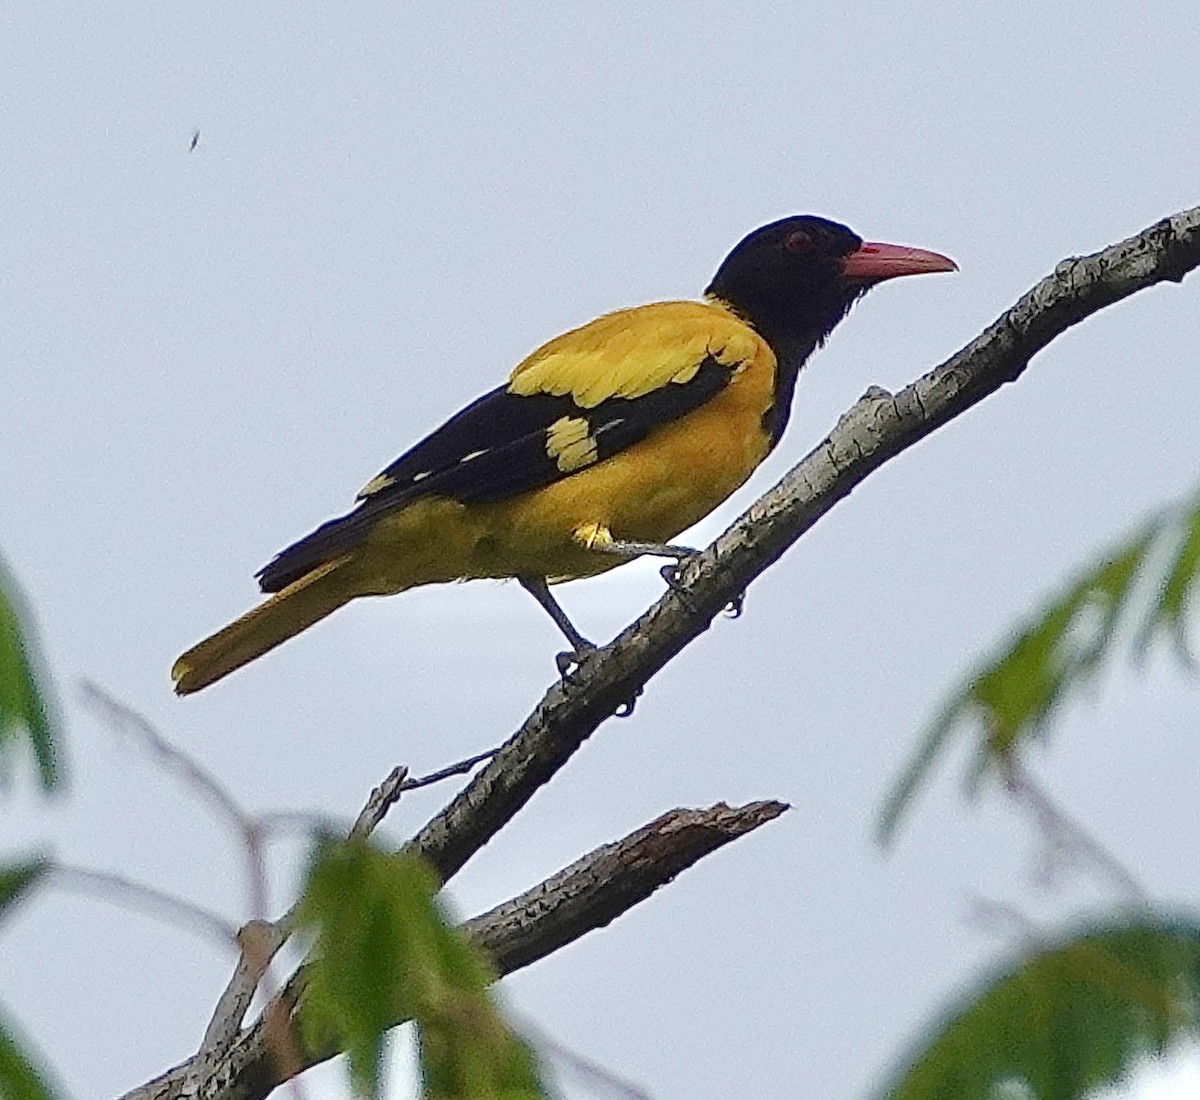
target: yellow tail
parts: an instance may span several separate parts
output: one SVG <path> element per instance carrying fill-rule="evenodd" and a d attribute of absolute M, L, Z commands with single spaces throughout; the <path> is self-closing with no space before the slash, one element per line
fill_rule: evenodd
<path fill-rule="evenodd" d="M 320 566 L 296 580 L 232 623 L 187 651 L 173 664 L 172 673 L 176 693 L 182 695 L 199 691 L 277 646 L 327 616 L 357 595 L 350 577 L 338 571 L 351 560 L 352 555 L 344 555 Z"/>

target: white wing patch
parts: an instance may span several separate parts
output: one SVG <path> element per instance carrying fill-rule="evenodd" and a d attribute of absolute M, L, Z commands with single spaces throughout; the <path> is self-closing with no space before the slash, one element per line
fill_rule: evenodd
<path fill-rule="evenodd" d="M 357 495 L 356 500 L 364 500 L 376 494 L 397 484 L 397 480 L 394 476 L 384 473 L 375 477 L 362 488 Z M 411 483 L 416 483 L 432 475 L 433 471 L 428 470 L 415 473 L 411 479 Z"/>
<path fill-rule="evenodd" d="M 555 460 L 559 471 L 569 473 L 589 465 L 597 461 L 598 453 L 596 437 L 590 433 L 590 425 L 585 417 L 561 417 L 547 428 L 546 450 L 549 457 Z"/>

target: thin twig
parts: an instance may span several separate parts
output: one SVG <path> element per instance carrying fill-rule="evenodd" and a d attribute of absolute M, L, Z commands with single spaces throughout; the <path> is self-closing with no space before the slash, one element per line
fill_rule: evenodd
<path fill-rule="evenodd" d="M 407 767 L 397 766 L 372 793 L 348 832 L 349 839 L 363 839 L 377 829 L 390 809 L 405 792 L 423 788 L 466 773 L 479 764 L 489 759 L 500 750 L 496 747 L 457 762 L 421 777 L 409 777 Z M 334 818 L 317 811 L 269 811 L 258 816 L 258 825 L 264 834 L 275 834 L 289 832 L 315 832 L 332 833 L 344 827 Z"/>
<path fill-rule="evenodd" d="M 651 1094 L 636 1084 L 618 1075 L 598 1062 L 578 1053 L 551 1036 L 548 1032 L 525 1017 L 518 1024 L 518 1029 L 524 1038 L 532 1044 L 539 1054 L 548 1056 L 561 1065 L 568 1067 L 575 1076 L 590 1086 L 626 1100 L 653 1100 Z"/>
<path fill-rule="evenodd" d="M 264 835 L 273 836 L 282 833 L 314 832 L 329 833 L 345 830 L 351 839 L 361 839 L 372 833 L 404 792 L 423 788 L 468 772 L 480 763 L 489 759 L 499 751 L 498 747 L 482 752 L 421 777 L 409 777 L 407 767 L 396 767 L 372 793 L 355 822 L 348 828 L 336 818 L 317 811 L 300 811 L 294 810 L 270 811 L 257 815 L 258 826 Z"/>
<path fill-rule="evenodd" d="M 352 840 L 365 839 L 379 826 L 390 809 L 399 799 L 407 781 L 408 768 L 404 766 L 396 766 L 389 774 L 371 793 L 366 803 L 349 831 L 348 838 Z"/>
<path fill-rule="evenodd" d="M 135 740 L 145 752 L 148 758 L 162 770 L 180 779 L 241 833 L 245 831 L 250 821 L 250 817 L 220 780 L 196 759 L 167 739 L 142 714 L 118 699 L 89 679 L 81 682 L 81 700 L 111 728 Z"/>
<path fill-rule="evenodd" d="M 250 921 L 237 932 L 239 958 L 232 976 L 216 1005 L 195 1058 L 194 1081 L 203 1081 L 215 1062 L 228 1053 L 234 1042 L 260 982 L 274 956 L 282 946 L 285 937 L 273 922 Z"/>
<path fill-rule="evenodd" d="M 103 900 L 153 916 L 173 926 L 215 941 L 225 948 L 237 948 L 238 930 L 235 924 L 215 912 L 181 897 L 148 885 L 119 873 L 83 868 L 55 861 L 50 864 L 51 884 L 59 889 Z"/>
<path fill-rule="evenodd" d="M 494 757 L 500 750 L 500 745 L 424 776 L 405 780 L 401 787 L 403 791 L 418 789 L 440 782 L 448 778 L 467 773 L 477 765 Z"/>
<path fill-rule="evenodd" d="M 970 898 L 969 922 L 984 931 L 992 934 L 999 933 L 1007 935 L 1015 932 L 1020 938 L 1024 946 L 1031 949 L 1039 946 L 1045 942 L 1045 934 L 1036 922 L 1015 905 L 977 895 Z"/>
<path fill-rule="evenodd" d="M 201 763 L 166 737 L 144 716 L 91 681 L 84 680 L 81 686 L 83 701 L 113 728 L 134 739 L 146 751 L 148 758 L 162 770 L 182 780 L 187 788 L 216 810 L 238 836 L 247 865 L 247 891 L 252 919 L 266 919 L 269 903 L 263 830 L 257 818 L 242 807 L 225 785 Z"/>
<path fill-rule="evenodd" d="M 265 840 L 273 840 L 285 837 L 308 836 L 315 834 L 334 834 L 347 831 L 350 827 L 348 818 L 343 819 L 317 811 L 301 810 L 272 810 L 266 811 L 257 816 L 257 823 Z"/>
<path fill-rule="evenodd" d="M 1054 851 L 1068 855 L 1073 853 L 1090 862 L 1101 874 L 1110 879 L 1130 904 L 1141 906 L 1147 903 L 1149 894 L 1137 877 L 1101 840 L 1055 801 L 1016 760 L 1008 760 L 1005 788 L 1016 802 L 1030 811 L 1045 842 Z"/>

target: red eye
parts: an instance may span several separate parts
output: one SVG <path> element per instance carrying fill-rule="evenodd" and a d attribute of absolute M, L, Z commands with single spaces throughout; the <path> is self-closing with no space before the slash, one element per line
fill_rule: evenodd
<path fill-rule="evenodd" d="M 811 234 L 803 230 L 796 230 L 789 234 L 785 241 L 785 246 L 789 251 L 802 254 L 812 251 L 814 244 Z"/>

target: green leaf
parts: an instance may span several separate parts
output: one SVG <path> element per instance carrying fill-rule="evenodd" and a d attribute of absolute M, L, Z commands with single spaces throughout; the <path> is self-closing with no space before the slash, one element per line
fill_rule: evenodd
<path fill-rule="evenodd" d="M 1137 639 L 1138 655 L 1143 656 L 1156 638 L 1164 634 L 1170 636 L 1180 662 L 1189 668 L 1194 667 L 1187 636 L 1187 615 L 1193 590 L 1200 575 L 1200 504 L 1182 517 L 1182 532 L 1170 564 L 1160 587 L 1157 599 L 1149 610 Z"/>
<path fill-rule="evenodd" d="M 33 1058 L 13 1034 L 4 1019 L 0 1016 L 0 1100 L 54 1100 L 55 1095 L 42 1072 L 35 1066 Z"/>
<path fill-rule="evenodd" d="M 448 925 L 435 902 L 439 883 L 428 867 L 413 854 L 388 854 L 365 843 L 322 840 L 316 845 L 300 910 L 300 922 L 317 933 L 303 1017 L 306 1038 L 311 1042 L 335 1041 L 347 1051 L 352 1085 L 361 1096 L 378 1097 L 383 1093 L 382 1067 L 387 1030 L 408 1018 L 416 1022 L 425 1095 L 440 1100 L 537 1100 L 545 1096 L 531 1051 L 511 1033 L 485 991 L 495 977 L 479 953 Z"/>
<path fill-rule="evenodd" d="M 42 788 L 48 792 L 58 786 L 61 778 L 55 747 L 55 730 L 54 711 L 28 615 L 16 585 L 0 559 L 0 783 L 8 779 L 5 765 L 18 738 L 27 737 L 32 747 Z"/>
<path fill-rule="evenodd" d="M 26 893 L 47 870 L 47 863 L 41 859 L 34 859 L 0 867 L 0 919 Z"/>
<path fill-rule="evenodd" d="M 1009 1092 L 1035 1100 L 1080 1100 L 1091 1091 L 1120 1080 L 1143 1056 L 1163 1053 L 1170 1042 L 1185 1035 L 1196 1036 L 1200 1009 L 1200 924 L 1147 916 L 1121 924 L 1088 930 L 1032 952 L 989 979 L 935 1027 L 900 1064 L 891 1081 L 877 1095 L 882 1100 L 992 1100 Z"/>
<path fill-rule="evenodd" d="M 1004 769 L 1027 740 L 1044 735 L 1063 708 L 1090 687 L 1114 652 L 1124 646 L 1132 658 L 1143 658 L 1157 638 L 1169 637 L 1183 666 L 1191 667 L 1186 632 L 1187 613 L 1200 573 L 1200 492 L 1195 492 L 1179 504 L 1158 511 L 1129 536 L 1099 555 L 1098 559 L 967 677 L 939 709 L 884 801 L 877 827 L 881 843 L 892 840 L 901 818 L 953 736 L 979 731 L 971 783 L 992 768 Z"/>

